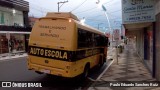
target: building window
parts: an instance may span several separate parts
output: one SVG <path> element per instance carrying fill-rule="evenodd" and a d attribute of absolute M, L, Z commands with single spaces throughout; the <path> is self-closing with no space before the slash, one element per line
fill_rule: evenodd
<path fill-rule="evenodd" d="M 0 20 L 0 24 L 4 24 L 5 23 L 4 20 L 4 13 L 1 13 Z"/>
<path fill-rule="evenodd" d="M 23 34 L 11 34 L 10 40 L 10 44 L 8 45 L 10 45 L 10 49 L 11 53 L 22 52 L 26 51 L 25 50 L 25 39 Z"/>
<path fill-rule="evenodd" d="M 23 13 L 22 11 L 14 10 L 15 11 L 13 14 L 13 9 L 9 8 L 1 7 L 0 5 L 0 25 L 15 26 L 13 25 L 20 26 L 24 26 L 24 22 Z"/>

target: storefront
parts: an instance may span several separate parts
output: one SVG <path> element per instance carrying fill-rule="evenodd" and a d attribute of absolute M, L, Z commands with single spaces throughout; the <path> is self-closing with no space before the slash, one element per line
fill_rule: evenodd
<path fill-rule="evenodd" d="M 0 54 L 11 53 L 12 53 L 26 52 L 28 46 L 26 45 L 28 44 L 29 32 L 27 33 L 20 32 L 22 33 L 19 32 L 15 33 L 16 32 L 12 33 L 14 32 L 10 32 L 8 33 L 0 33 Z"/>
<path fill-rule="evenodd" d="M 155 52 L 155 41 L 154 37 L 155 31 L 155 0 L 122 0 L 122 18 L 123 24 L 125 28 L 128 32 L 131 32 L 128 34 L 135 35 L 136 37 L 136 50 L 140 58 L 140 59 L 144 61 L 147 67 L 151 72 L 152 76 L 155 77 L 155 60 L 154 56 Z"/>

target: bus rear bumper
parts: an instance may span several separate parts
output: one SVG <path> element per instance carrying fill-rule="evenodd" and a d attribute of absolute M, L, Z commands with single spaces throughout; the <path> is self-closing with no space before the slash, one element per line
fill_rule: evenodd
<path fill-rule="evenodd" d="M 69 77 L 69 78 L 74 77 L 70 75 L 69 71 L 65 70 L 66 69 L 57 68 L 49 67 L 35 64 L 31 64 L 31 62 L 28 66 L 28 70 L 35 70 L 33 71 L 46 74 L 57 75 L 55 76 Z"/>

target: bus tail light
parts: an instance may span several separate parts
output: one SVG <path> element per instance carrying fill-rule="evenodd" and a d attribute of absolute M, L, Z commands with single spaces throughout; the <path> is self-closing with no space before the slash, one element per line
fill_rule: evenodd
<path fill-rule="evenodd" d="M 71 18 L 70 20 L 69 18 L 69 22 L 72 22 Z"/>

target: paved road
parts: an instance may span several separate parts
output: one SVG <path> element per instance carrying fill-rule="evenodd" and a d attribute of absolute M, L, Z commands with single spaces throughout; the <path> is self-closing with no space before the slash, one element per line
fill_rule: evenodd
<path fill-rule="evenodd" d="M 103 71 L 107 66 L 106 64 L 103 66 L 101 70 L 96 70 L 96 72 L 91 71 L 89 79 L 85 80 L 87 81 L 79 82 L 78 77 L 73 80 L 74 79 L 59 78 L 61 77 L 52 76 L 48 76 L 44 74 L 38 74 L 33 71 L 28 70 L 27 67 L 27 62 L 26 57 L 21 57 L 23 58 L 18 58 L 10 60 L 0 61 L 0 81 L 41 81 L 39 82 L 47 81 L 51 81 L 53 85 L 56 85 L 60 87 L 52 88 L 45 88 L 46 90 L 55 89 L 59 89 L 57 90 L 62 89 L 62 90 L 64 89 L 66 90 L 66 83 L 71 86 L 73 86 L 74 87 L 69 87 L 70 90 L 87 89 L 92 82 L 93 82 L 92 79 L 96 79 Z M 17 90 L 22 90 L 25 88 L 12 88 L 12 90 L 14 89 L 16 90 L 19 89 Z M 0 88 L 0 90 L 2 89 L 3 90 L 7 90 L 3 88 Z M 31 88 L 28 89 L 31 90 Z M 41 89 L 36 89 L 39 90 Z M 95 69 L 97 69 L 96 67 Z M 35 88 L 33 89 L 35 90 Z M 27 88 L 26 90 L 28 90 Z"/>

